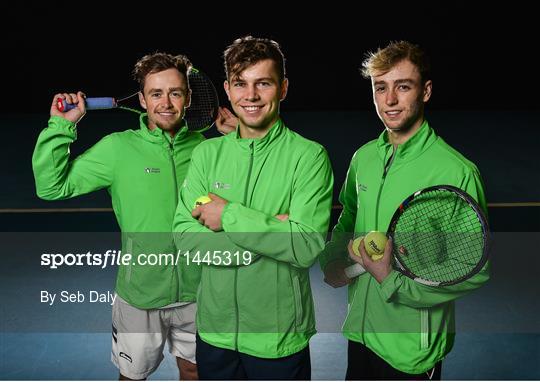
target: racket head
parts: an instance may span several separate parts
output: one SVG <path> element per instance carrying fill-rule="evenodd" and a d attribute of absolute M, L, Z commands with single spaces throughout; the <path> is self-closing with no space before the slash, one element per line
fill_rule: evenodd
<path fill-rule="evenodd" d="M 388 235 L 393 239 L 393 255 L 397 269 L 407 276 L 423 284 L 433 286 L 441 286 L 457 284 L 468 279 L 481 270 L 487 261 L 489 250 L 489 229 L 488 222 L 481 208 L 471 196 L 458 188 L 448 185 L 440 185 L 426 188 L 416 192 L 403 201 L 394 214 L 388 229 Z"/>
<path fill-rule="evenodd" d="M 191 104 L 186 110 L 184 118 L 186 120 L 188 128 L 193 131 L 204 131 L 210 128 L 213 124 L 218 116 L 219 100 L 217 92 L 212 82 L 208 76 L 201 71 L 193 67 L 188 71 L 188 80 L 191 91 Z"/>

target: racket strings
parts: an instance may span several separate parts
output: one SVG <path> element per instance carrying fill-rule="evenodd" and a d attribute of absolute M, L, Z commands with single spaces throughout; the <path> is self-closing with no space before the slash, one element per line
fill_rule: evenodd
<path fill-rule="evenodd" d="M 432 190 L 413 199 L 400 217 L 394 228 L 394 245 L 396 258 L 403 267 L 416 276 L 429 281 L 446 283 L 463 279 L 475 269 L 483 254 L 484 243 L 482 225 L 476 213 L 465 200 L 449 191 L 441 190 Z"/>
<path fill-rule="evenodd" d="M 186 111 L 185 118 L 191 130 L 199 130 L 209 127 L 214 121 L 217 115 L 217 109 L 219 104 L 216 91 L 212 83 L 205 75 L 198 71 L 191 71 L 189 74 L 189 82 L 192 93 L 191 94 L 191 105 Z"/>

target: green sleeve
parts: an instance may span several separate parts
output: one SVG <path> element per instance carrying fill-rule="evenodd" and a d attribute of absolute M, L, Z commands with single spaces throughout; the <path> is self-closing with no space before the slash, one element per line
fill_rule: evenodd
<path fill-rule="evenodd" d="M 390 274 L 380 285 L 381 291 L 387 302 L 391 302 L 403 304 L 415 308 L 427 308 L 454 300 L 469 293 L 485 284 L 490 279 L 490 265 L 488 261 L 480 272 L 469 279 L 456 285 L 437 287 L 422 285 L 394 270 Z M 483 209 L 487 212 L 487 205 L 484 190 L 483 183 L 478 171 L 475 167 L 469 174 L 465 176 L 462 182 L 458 187 L 465 191 L 474 198 Z"/>
<path fill-rule="evenodd" d="M 193 210 L 196 199 L 201 196 L 208 194 L 204 173 L 203 164 L 205 163 L 196 147 L 192 153 L 189 167 L 183 184 L 180 191 L 179 201 L 177 207 L 173 223 L 173 232 L 182 234 L 187 233 L 200 233 L 211 234 L 214 232 L 204 226 L 191 216 L 191 211 Z M 186 246 L 185 239 L 180 235 L 175 235 L 177 241 L 177 245 L 182 246 Z"/>
<path fill-rule="evenodd" d="M 472 168 L 470 172 L 464 178 L 462 184 L 458 186 L 461 189 L 466 191 L 479 205 L 482 209 L 487 219 L 488 213 L 487 202 L 484 189 L 484 183 L 479 171 L 476 166 L 472 164 Z"/>
<path fill-rule="evenodd" d="M 52 116 L 49 121 L 48 126 L 40 133 L 33 153 L 32 162 L 37 194 L 41 199 L 50 200 L 66 199 L 110 186 L 113 180 L 114 152 L 112 145 L 112 136 L 107 136 L 74 160 L 70 161 L 70 145 L 76 138 L 76 125 L 62 117 Z"/>
<path fill-rule="evenodd" d="M 342 187 L 339 197 L 339 201 L 343 208 L 337 223 L 332 232 L 331 238 L 326 247 L 319 258 L 319 261 L 322 271 L 328 263 L 341 258 L 348 259 L 347 249 L 348 241 L 351 239 L 354 232 L 357 210 L 357 200 L 356 171 L 355 158 L 353 157 L 347 173 L 346 180 Z"/>
<path fill-rule="evenodd" d="M 324 242 L 328 227 L 331 212 L 333 177 L 330 161 L 325 150 L 321 146 L 315 155 L 306 155 L 299 164 L 299 170 L 294 179 L 288 220 L 280 222 L 277 218 L 244 206 L 238 203 L 229 203 L 224 210 L 222 218 L 224 230 L 233 242 L 258 254 L 302 268 L 307 268 L 311 266 L 324 247 Z M 250 231 L 252 234 L 242 234 Z"/>

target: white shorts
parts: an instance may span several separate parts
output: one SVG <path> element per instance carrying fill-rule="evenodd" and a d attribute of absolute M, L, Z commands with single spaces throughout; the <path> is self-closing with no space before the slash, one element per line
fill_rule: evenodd
<path fill-rule="evenodd" d="M 164 357 L 163 352 L 165 342 L 168 341 L 170 354 L 195 364 L 195 337 L 196 329 L 195 325 L 196 303 L 190 303 L 176 307 L 157 309 L 140 309 L 132 306 L 117 295 L 112 310 L 112 349 L 111 360 L 119 370 L 121 374 L 131 379 L 145 379 L 158 367 Z"/>

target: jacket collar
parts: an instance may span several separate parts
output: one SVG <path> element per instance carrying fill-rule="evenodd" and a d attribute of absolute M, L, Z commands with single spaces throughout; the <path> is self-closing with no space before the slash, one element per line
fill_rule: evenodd
<path fill-rule="evenodd" d="M 287 129 L 280 117 L 272 126 L 264 137 L 260 138 L 241 138 L 240 133 L 239 126 L 237 126 L 236 132 L 227 135 L 226 138 L 234 141 L 242 151 L 251 152 L 252 144 L 254 154 L 256 154 L 264 152 L 271 148 L 275 142 L 279 140 L 284 134 L 285 130 Z"/>
<path fill-rule="evenodd" d="M 139 119 L 141 136 L 147 140 L 152 142 L 169 146 L 173 145 L 180 141 L 188 132 L 188 128 L 184 119 L 182 123 L 182 126 L 173 138 L 169 134 L 158 128 L 151 130 L 148 127 L 148 118 L 147 113 L 142 113 Z"/>
<path fill-rule="evenodd" d="M 433 129 L 428 124 L 427 120 L 424 120 L 418 131 L 404 143 L 398 146 L 394 159 L 394 164 L 396 160 L 403 161 L 409 161 L 414 159 L 420 155 L 432 145 L 438 138 Z M 388 155 L 392 152 L 392 144 L 389 143 L 387 131 L 385 130 L 380 135 L 377 140 L 377 150 L 380 157 L 385 161 L 388 159 Z"/>

